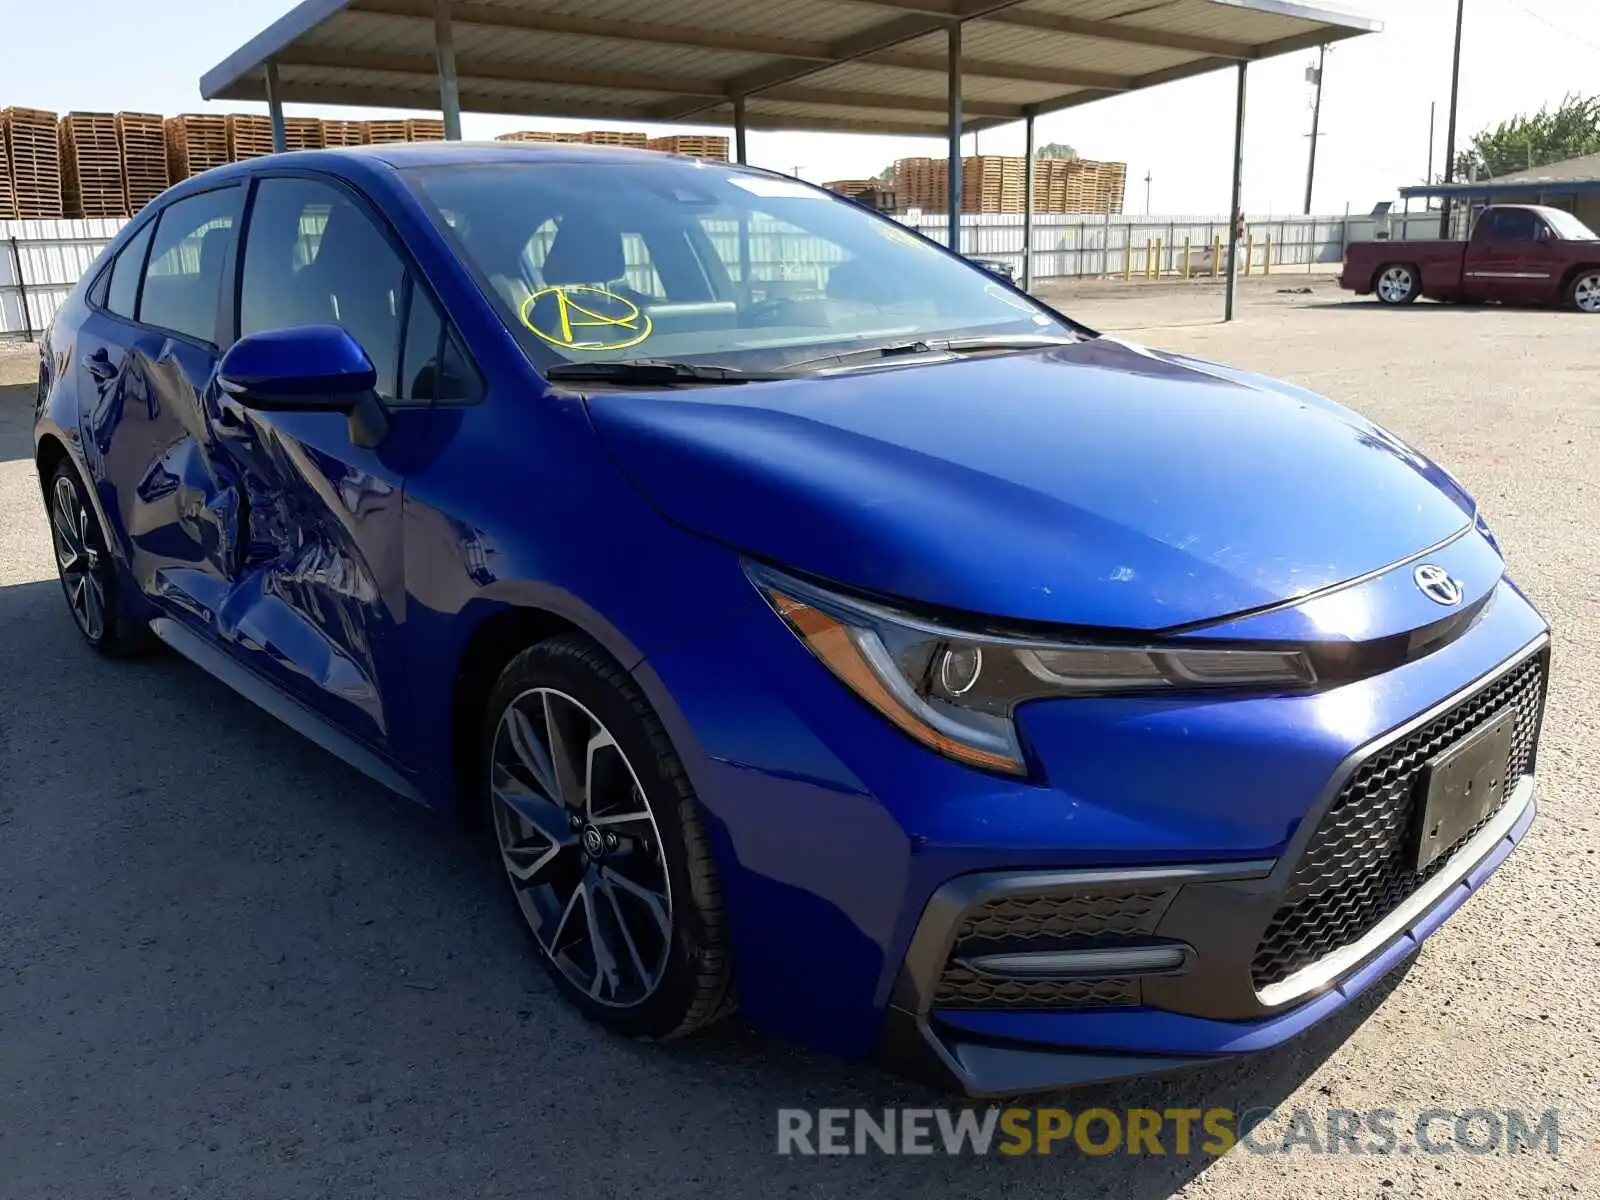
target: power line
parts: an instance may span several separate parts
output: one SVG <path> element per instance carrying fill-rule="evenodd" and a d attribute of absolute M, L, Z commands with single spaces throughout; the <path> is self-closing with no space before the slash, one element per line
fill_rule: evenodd
<path fill-rule="evenodd" d="M 1503 0 L 1507 4 L 1555 31 L 1582 43 L 1594 49 L 1600 50 L 1600 44 L 1581 34 L 1567 28 L 1541 13 L 1529 7 L 1520 0 Z"/>

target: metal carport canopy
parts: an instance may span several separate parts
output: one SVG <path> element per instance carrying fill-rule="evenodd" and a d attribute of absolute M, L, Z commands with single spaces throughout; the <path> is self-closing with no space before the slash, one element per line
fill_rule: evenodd
<path fill-rule="evenodd" d="M 742 96 L 749 127 L 937 135 L 947 132 L 947 26 L 962 22 L 963 130 L 967 133 L 1209 71 L 1374 31 L 1374 21 L 1289 0 L 652 0 L 446 0 L 306 0 L 203 76 L 199 89 L 206 99 L 267 100 L 266 66 L 276 62 L 279 101 L 437 110 L 441 104 L 436 32 L 441 11 L 452 30 L 461 107 L 476 112 L 652 122 L 732 123 L 735 100 Z"/>
<path fill-rule="evenodd" d="M 281 149 L 283 102 L 443 110 L 447 137 L 460 137 L 460 111 L 658 123 L 733 124 L 741 162 L 745 127 L 946 136 L 951 163 L 960 159 L 960 135 L 1020 120 L 1027 123 L 1030 211 L 1033 119 L 1039 115 L 1230 66 L 1239 71 L 1233 212 L 1238 212 L 1245 68 L 1253 61 L 1375 31 L 1377 21 L 1291 0 L 650 0 L 305 0 L 202 77 L 199 90 L 205 99 L 266 100 L 273 111 L 275 142 Z M 948 211 L 960 213 L 961 170 L 951 170 Z M 1032 276 L 1026 232 L 1023 276 Z"/>

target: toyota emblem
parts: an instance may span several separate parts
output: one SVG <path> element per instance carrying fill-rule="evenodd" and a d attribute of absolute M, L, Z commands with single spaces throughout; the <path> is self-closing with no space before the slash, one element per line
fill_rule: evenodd
<path fill-rule="evenodd" d="M 1444 569 L 1434 564 L 1422 564 L 1413 569 L 1414 580 L 1419 589 L 1432 600 L 1441 605 L 1450 606 L 1458 604 L 1463 599 L 1464 591 L 1462 583 L 1453 577 Z"/>

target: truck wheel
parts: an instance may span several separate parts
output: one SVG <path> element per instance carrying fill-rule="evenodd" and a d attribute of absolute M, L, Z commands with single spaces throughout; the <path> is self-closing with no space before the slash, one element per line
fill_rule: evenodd
<path fill-rule="evenodd" d="M 1394 306 L 1409 304 L 1415 301 L 1421 292 L 1417 269 L 1409 265 L 1396 263 L 1384 266 L 1378 273 L 1374 288 L 1377 297 L 1382 303 Z"/>
<path fill-rule="evenodd" d="M 1589 268 L 1580 271 L 1571 284 L 1568 297 L 1573 308 L 1586 313 L 1600 313 L 1600 269 Z"/>

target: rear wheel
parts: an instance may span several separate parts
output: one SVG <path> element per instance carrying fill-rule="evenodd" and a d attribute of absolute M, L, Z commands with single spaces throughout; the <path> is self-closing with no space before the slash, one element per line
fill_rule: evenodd
<path fill-rule="evenodd" d="M 1416 269 L 1410 265 L 1397 263 L 1384 266 L 1377 274 L 1374 290 L 1380 302 L 1395 306 L 1413 303 L 1421 293 L 1420 283 Z"/>
<path fill-rule="evenodd" d="M 147 627 L 130 615 L 122 601 L 115 569 L 103 532 L 76 473 L 68 460 L 58 464 L 47 485 L 47 498 L 53 546 L 62 587 L 70 611 L 84 639 L 95 649 L 109 655 L 131 654 L 146 648 L 151 640 Z"/>
<path fill-rule="evenodd" d="M 1586 313 L 1600 313 L 1600 269 L 1585 269 L 1576 276 L 1569 289 L 1568 298 L 1573 308 Z"/>
<path fill-rule="evenodd" d="M 732 974 L 719 889 L 696 797 L 656 714 L 630 676 L 596 645 L 578 636 L 566 636 L 541 643 L 519 654 L 505 669 L 489 701 L 484 733 L 488 798 L 498 850 L 519 910 L 550 973 L 567 997 L 595 1021 L 626 1035 L 648 1038 L 676 1037 L 711 1023 L 732 1007 Z"/>

